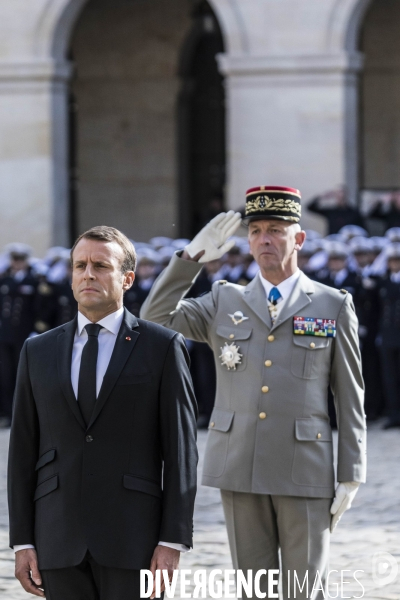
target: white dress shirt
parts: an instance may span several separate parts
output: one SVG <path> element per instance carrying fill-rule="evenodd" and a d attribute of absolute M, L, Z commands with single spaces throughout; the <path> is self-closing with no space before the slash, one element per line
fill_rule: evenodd
<path fill-rule="evenodd" d="M 121 308 L 105 317 L 97 323 L 102 326 L 99 335 L 99 347 L 96 371 L 96 396 L 98 396 L 102 385 L 103 380 L 109 364 L 123 319 L 124 313 L 124 307 Z M 85 325 L 93 323 L 78 311 L 77 328 L 75 334 L 72 353 L 71 372 L 71 380 L 74 393 L 77 399 L 80 366 L 83 349 L 88 339 L 88 335 L 85 329 Z M 190 549 L 182 544 L 169 543 L 160 541 L 159 545 L 166 546 L 186 553 Z M 34 548 L 34 545 L 18 545 L 14 546 L 14 551 L 30 548 Z"/>
<path fill-rule="evenodd" d="M 268 305 L 270 308 L 271 304 L 269 301 L 268 297 L 272 288 L 276 287 L 279 291 L 281 295 L 281 298 L 273 309 L 273 317 L 275 322 L 285 302 L 291 294 L 300 276 L 301 272 L 299 268 L 295 273 L 285 280 L 278 285 L 273 284 L 267 280 L 261 275 L 261 271 L 259 271 L 259 275 L 260 279 L 265 291 Z"/>

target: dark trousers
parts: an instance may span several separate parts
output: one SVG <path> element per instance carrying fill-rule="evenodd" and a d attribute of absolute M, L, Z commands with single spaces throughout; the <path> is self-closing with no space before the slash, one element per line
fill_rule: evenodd
<path fill-rule="evenodd" d="M 383 380 L 385 395 L 385 412 L 390 420 L 400 423 L 400 348 L 392 348 L 385 346 L 381 346 L 381 363 Z"/>
<path fill-rule="evenodd" d="M 96 563 L 88 552 L 82 563 L 75 567 L 47 570 L 40 570 L 42 577 L 46 600 L 138 600 L 140 596 L 140 571 L 124 569 L 104 567 Z"/>
<path fill-rule="evenodd" d="M 17 370 L 20 354 L 22 347 L 20 344 L 13 344 L 0 342 L 0 416 L 10 418 L 12 413 L 12 404 L 16 381 Z"/>

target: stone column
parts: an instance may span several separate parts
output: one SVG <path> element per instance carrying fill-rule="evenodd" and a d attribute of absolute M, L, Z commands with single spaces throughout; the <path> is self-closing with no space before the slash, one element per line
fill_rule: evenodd
<path fill-rule="evenodd" d="M 67 126 L 66 86 L 71 71 L 68 63 L 56 64 L 52 61 L 21 61 L 0 62 L 0 208 L 2 217 L 0 221 L 0 246 L 15 241 L 25 242 L 33 246 L 36 255 L 41 256 L 51 244 L 68 245 L 68 192 L 66 144 Z"/>
<path fill-rule="evenodd" d="M 219 57 L 220 70 L 226 76 L 227 96 L 228 142 L 228 205 L 234 209 L 244 205 L 245 189 L 259 185 L 285 185 L 301 189 L 304 204 L 315 195 L 347 182 L 351 184 L 352 200 L 357 188 L 356 145 L 357 99 L 355 74 L 362 65 L 360 56 L 343 53 L 330 54 L 255 56 L 237 56 L 226 54 Z M 304 211 L 303 226 L 323 230 L 323 220 Z"/>

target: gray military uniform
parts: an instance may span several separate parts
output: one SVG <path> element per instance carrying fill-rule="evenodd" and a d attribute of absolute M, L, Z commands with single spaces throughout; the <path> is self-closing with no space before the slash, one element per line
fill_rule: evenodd
<path fill-rule="evenodd" d="M 358 327 L 351 296 L 313 281 L 301 273 L 292 293 L 283 305 L 276 322 L 272 325 L 264 289 L 258 276 L 245 287 L 221 282 L 215 283 L 210 293 L 195 299 L 182 299 L 201 269 L 201 264 L 183 260 L 175 255 L 167 268 L 156 281 L 142 309 L 141 316 L 182 333 L 185 337 L 208 343 L 214 351 L 217 374 L 217 388 L 215 406 L 211 419 L 205 455 L 202 484 L 221 488 L 231 548 L 235 566 L 244 569 L 246 561 L 239 560 L 240 550 L 239 520 L 235 522 L 233 502 L 247 502 L 255 520 L 253 528 L 249 518 L 241 524 L 243 529 L 251 532 L 253 547 L 257 547 L 256 536 L 257 511 L 267 510 L 259 503 L 271 502 L 271 513 L 286 515 L 276 536 L 282 548 L 283 531 L 291 514 L 308 512 L 307 503 L 314 499 L 315 515 L 319 512 L 325 516 L 315 528 L 318 537 L 329 538 L 329 509 L 334 493 L 334 475 L 332 433 L 328 417 L 327 388 L 331 387 L 334 395 L 339 430 L 337 480 L 364 482 L 366 474 L 366 430 L 363 403 L 364 392 L 358 342 Z M 294 334 L 293 320 L 295 316 L 336 320 L 336 338 Z M 240 363 L 230 370 L 219 358 L 225 347 L 233 345 L 233 352 L 241 355 Z M 304 500 L 301 511 L 288 506 L 289 497 Z M 240 310 L 247 319 L 235 325 L 230 315 Z M 308 536 L 301 534 L 306 548 L 311 546 Z M 296 553 L 298 563 L 304 553 L 304 547 Z M 323 543 L 317 554 L 323 553 Z M 250 568 L 256 568 L 249 558 Z"/>

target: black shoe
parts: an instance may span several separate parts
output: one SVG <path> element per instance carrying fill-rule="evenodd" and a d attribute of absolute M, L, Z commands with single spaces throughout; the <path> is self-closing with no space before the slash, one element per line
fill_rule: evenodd
<path fill-rule="evenodd" d="M 384 424 L 383 429 L 386 430 L 394 428 L 400 428 L 400 421 L 390 419 Z"/>

